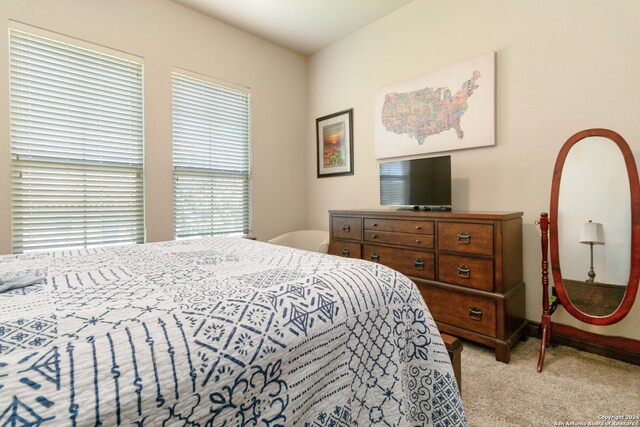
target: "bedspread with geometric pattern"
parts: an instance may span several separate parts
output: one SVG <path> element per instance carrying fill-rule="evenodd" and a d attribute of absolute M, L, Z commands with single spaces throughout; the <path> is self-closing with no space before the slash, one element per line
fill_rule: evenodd
<path fill-rule="evenodd" d="M 404 276 L 379 264 L 286 248 L 239 238 L 211 238 L 149 244 L 4 256 L 0 257 L 0 278 L 21 275 L 42 275 L 46 283 L 0 294 L 0 425 L 36 426 L 318 426 L 466 426 L 462 405 L 448 355 L 437 329 L 415 285 Z"/>

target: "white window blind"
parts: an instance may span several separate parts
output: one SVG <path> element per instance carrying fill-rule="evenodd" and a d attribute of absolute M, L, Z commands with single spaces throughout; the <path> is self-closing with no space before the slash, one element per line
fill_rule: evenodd
<path fill-rule="evenodd" d="M 250 230 L 250 101 L 249 94 L 173 72 L 173 141 L 175 233 L 178 238 L 218 235 L 247 235 Z"/>
<path fill-rule="evenodd" d="M 11 133 L 13 249 L 16 253 L 33 250 L 94 246 L 110 244 L 139 243 L 144 241 L 143 206 L 143 142 L 142 65 L 137 63 L 15 30 L 10 31 L 10 111 Z"/>

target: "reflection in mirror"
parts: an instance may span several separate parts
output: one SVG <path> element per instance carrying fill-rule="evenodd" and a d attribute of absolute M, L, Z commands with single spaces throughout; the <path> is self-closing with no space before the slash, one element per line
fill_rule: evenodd
<path fill-rule="evenodd" d="M 608 138 L 593 136 L 579 141 L 570 149 L 563 167 L 558 202 L 558 244 L 564 288 L 572 304 L 583 313 L 594 316 L 606 316 L 614 313 L 623 299 L 630 274 L 631 244 L 631 206 L 629 180 L 624 158 L 616 143 Z"/>

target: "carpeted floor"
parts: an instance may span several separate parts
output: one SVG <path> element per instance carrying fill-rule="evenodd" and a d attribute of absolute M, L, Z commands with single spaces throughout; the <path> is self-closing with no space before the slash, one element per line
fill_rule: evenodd
<path fill-rule="evenodd" d="M 520 342 L 513 348 L 510 365 L 496 362 L 493 350 L 465 341 L 462 356 L 462 399 L 470 427 L 554 426 L 563 425 L 607 425 L 603 416 L 640 416 L 640 366 L 630 364 L 579 351 L 569 347 L 559 346 L 547 349 L 543 373 L 537 373 L 536 369 L 540 340 L 531 338 L 526 342 Z M 613 425 L 631 425 L 640 426 L 640 418 L 630 420 L 622 418 L 617 421 L 635 422 L 635 424 L 608 424 Z"/>

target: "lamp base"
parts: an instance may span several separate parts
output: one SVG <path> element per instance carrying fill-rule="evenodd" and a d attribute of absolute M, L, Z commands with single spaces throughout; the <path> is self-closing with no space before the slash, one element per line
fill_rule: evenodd
<path fill-rule="evenodd" d="M 593 283 L 596 275 L 593 268 L 593 242 L 589 242 L 590 246 L 590 270 L 588 273 L 589 280 L 588 278 L 585 283 Z"/>

